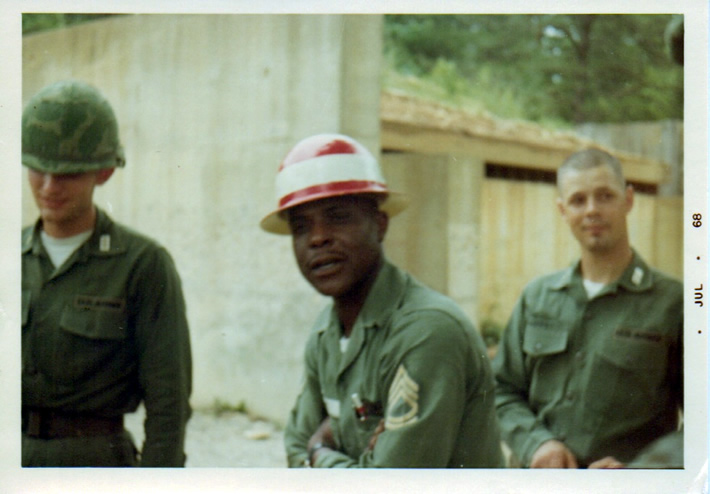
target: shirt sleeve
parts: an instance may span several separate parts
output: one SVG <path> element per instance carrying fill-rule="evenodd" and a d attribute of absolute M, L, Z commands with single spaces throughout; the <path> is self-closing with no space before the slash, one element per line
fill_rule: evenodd
<path fill-rule="evenodd" d="M 317 337 L 314 333 L 308 342 L 305 354 L 305 374 L 303 387 L 291 412 L 284 434 L 284 439 L 289 467 L 307 467 L 308 453 L 308 441 L 327 415 L 323 406 L 323 400 L 317 375 L 317 362 L 316 357 Z"/>
<path fill-rule="evenodd" d="M 189 401 L 191 390 L 191 351 L 185 305 L 180 280 L 170 255 L 162 248 L 156 248 L 144 256 L 134 278 L 136 285 L 133 291 L 137 310 L 134 316 L 138 349 L 139 382 L 146 410 L 145 429 L 145 439 L 141 454 L 141 467 L 183 467 L 185 462 L 184 445 L 186 425 L 191 412 Z"/>
<path fill-rule="evenodd" d="M 502 335 L 498 351 L 493 360 L 493 369 L 496 380 L 496 407 L 503 438 L 523 466 L 528 466 L 535 451 L 545 442 L 556 438 L 536 417 L 536 413 L 530 408 L 528 395 L 529 377 L 526 370 L 523 343 L 525 327 L 525 303 L 523 295 L 516 305 L 510 320 Z"/>
<path fill-rule="evenodd" d="M 374 449 L 365 451 L 356 459 L 340 452 L 330 451 L 318 455 L 316 467 L 381 467 L 390 468 L 411 467 L 415 468 L 452 466 L 451 461 L 457 442 L 462 440 L 462 424 L 466 413 L 479 414 L 483 420 L 486 407 L 493 416 L 492 402 L 485 403 L 485 395 L 492 396 L 492 377 L 488 368 L 489 385 L 471 389 L 466 382 L 485 374 L 480 367 L 489 365 L 486 356 L 475 358 L 471 337 L 456 319 L 445 313 L 435 310 L 426 310 L 409 316 L 402 322 L 407 331 L 398 331 L 387 341 L 382 364 L 384 382 L 387 393 L 384 416 L 385 430 L 379 435 Z M 472 409 L 466 408 L 472 399 L 477 405 Z M 472 450 L 478 447 L 474 438 L 469 446 Z M 488 434 L 487 430 L 478 433 Z"/>

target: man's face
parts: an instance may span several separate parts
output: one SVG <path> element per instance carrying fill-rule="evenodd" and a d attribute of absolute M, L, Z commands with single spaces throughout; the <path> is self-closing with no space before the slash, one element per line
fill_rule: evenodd
<path fill-rule="evenodd" d="M 604 165 L 580 171 L 572 170 L 565 172 L 560 181 L 559 188 L 558 208 L 571 230 L 583 249 L 595 253 L 607 252 L 628 241 L 626 222 L 626 217 L 633 204 L 633 190 L 629 187 L 624 188 L 610 168 Z"/>
<path fill-rule="evenodd" d="M 45 224 L 50 224 L 61 232 L 65 232 L 69 235 L 73 234 L 74 226 L 80 223 L 92 214 L 93 202 L 93 193 L 95 186 L 103 184 L 110 177 L 112 170 L 103 170 L 92 172 L 65 174 L 51 174 L 29 169 L 29 184 L 42 219 Z"/>
<path fill-rule="evenodd" d="M 386 215 L 378 210 L 374 202 L 354 196 L 346 196 L 318 200 L 292 208 L 288 213 L 288 220 L 292 235 L 293 248 L 300 271 L 310 284 L 321 294 L 339 299 L 366 294 L 378 271 L 382 261 L 381 243 L 386 232 L 388 220 Z"/>

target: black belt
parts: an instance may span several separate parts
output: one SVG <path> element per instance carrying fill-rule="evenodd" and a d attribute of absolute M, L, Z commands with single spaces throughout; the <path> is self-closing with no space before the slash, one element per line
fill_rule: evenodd
<path fill-rule="evenodd" d="M 117 434 L 124 431 L 123 416 L 111 418 L 80 414 L 68 414 L 50 410 L 35 409 L 31 410 L 23 410 L 22 425 L 22 432 L 31 437 L 45 439 L 110 435 Z"/>

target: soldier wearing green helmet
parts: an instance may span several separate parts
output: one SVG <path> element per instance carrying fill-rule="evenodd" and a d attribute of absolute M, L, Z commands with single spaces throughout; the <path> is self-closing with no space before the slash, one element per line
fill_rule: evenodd
<path fill-rule="evenodd" d="M 176 467 L 185 466 L 184 441 L 186 424 L 190 414 L 189 397 L 191 390 L 191 350 L 181 283 L 170 254 L 156 242 L 116 222 L 93 204 L 94 188 L 108 182 L 115 168 L 126 165 L 113 109 L 97 89 L 78 81 L 63 81 L 45 87 L 28 102 L 22 116 L 22 163 L 28 168 L 29 184 L 40 213 L 39 221 L 22 231 L 22 465 L 27 467 L 92 466 L 135 466 Z M 146 408 L 145 441 L 139 453 L 123 424 L 123 415 L 135 411 L 142 402 Z"/>
<path fill-rule="evenodd" d="M 29 168 L 47 173 L 73 173 L 125 166 L 125 156 L 119 140 L 117 123 L 113 110 L 108 102 L 95 88 L 77 81 L 61 81 L 45 88 L 30 100 L 22 116 L 22 163 Z"/>

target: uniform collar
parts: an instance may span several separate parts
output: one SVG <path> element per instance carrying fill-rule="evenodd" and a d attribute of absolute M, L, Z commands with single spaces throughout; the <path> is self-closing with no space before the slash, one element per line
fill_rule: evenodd
<path fill-rule="evenodd" d="M 348 368 L 356 360 L 366 343 L 369 330 L 375 330 L 386 326 L 394 311 L 401 303 L 407 283 L 405 273 L 385 260 L 383 265 L 374 283 L 356 320 L 349 338 L 349 343 L 338 364 L 338 376 Z M 328 323 L 323 326 L 323 330 L 330 328 L 339 328 L 340 324 L 334 306 L 328 312 Z M 329 335 L 328 338 L 339 338 L 339 332 Z"/>
<path fill-rule="evenodd" d="M 92 255 L 103 257 L 122 253 L 126 251 L 125 240 L 114 227 L 114 222 L 104 211 L 97 207 L 96 223 L 92 235 L 80 248 L 82 259 Z M 42 221 L 40 217 L 32 228 L 28 228 L 23 235 L 22 244 L 22 255 L 30 252 L 34 255 L 39 255 L 42 250 L 40 235 Z"/>
<path fill-rule="evenodd" d="M 84 255 L 89 256 L 89 255 L 101 257 L 111 256 L 124 253 L 126 252 L 125 238 L 115 227 L 113 220 L 104 211 L 97 207 L 97 213 L 95 229 L 92 235 L 85 245 L 85 250 Z"/>
<path fill-rule="evenodd" d="M 609 284 L 603 291 L 607 293 L 614 293 L 620 288 L 633 292 L 641 292 L 650 289 L 653 283 L 653 278 L 652 271 L 636 251 L 632 250 L 632 260 L 622 274 L 616 281 Z M 581 283 L 582 279 L 581 274 L 581 261 L 579 260 L 566 269 L 560 272 L 556 280 L 552 283 L 551 287 L 556 290 L 561 290 L 567 288 L 574 283 Z"/>
<path fill-rule="evenodd" d="M 362 326 L 369 327 L 382 326 L 387 322 L 394 308 L 398 306 L 403 296 L 406 284 L 406 276 L 404 272 L 385 260 L 383 266 L 374 283 L 358 316 L 358 321 Z"/>
<path fill-rule="evenodd" d="M 561 290 L 569 287 L 572 283 L 575 278 L 581 279 L 580 266 L 580 261 L 574 262 L 574 264 L 558 273 L 556 277 L 550 287 L 555 290 Z"/>
<path fill-rule="evenodd" d="M 38 219 L 34 226 L 26 228 L 23 232 L 22 241 L 22 249 L 21 251 L 23 255 L 31 252 L 35 255 L 39 255 L 41 251 L 40 231 L 41 225 L 41 219 Z"/>
<path fill-rule="evenodd" d="M 394 308 L 398 306 L 403 296 L 406 285 L 406 276 L 404 272 L 385 259 L 382 267 L 377 277 L 355 322 L 351 336 L 358 332 L 358 328 L 381 327 L 388 321 Z M 322 316 L 316 324 L 316 331 L 323 332 L 331 325 L 339 326 L 337 315 L 333 304 Z"/>
<path fill-rule="evenodd" d="M 648 290 L 652 287 L 653 281 L 653 274 L 650 268 L 640 256 L 633 250 L 632 261 L 618 280 L 614 284 L 614 292 L 619 287 L 631 292 L 640 292 Z"/>

